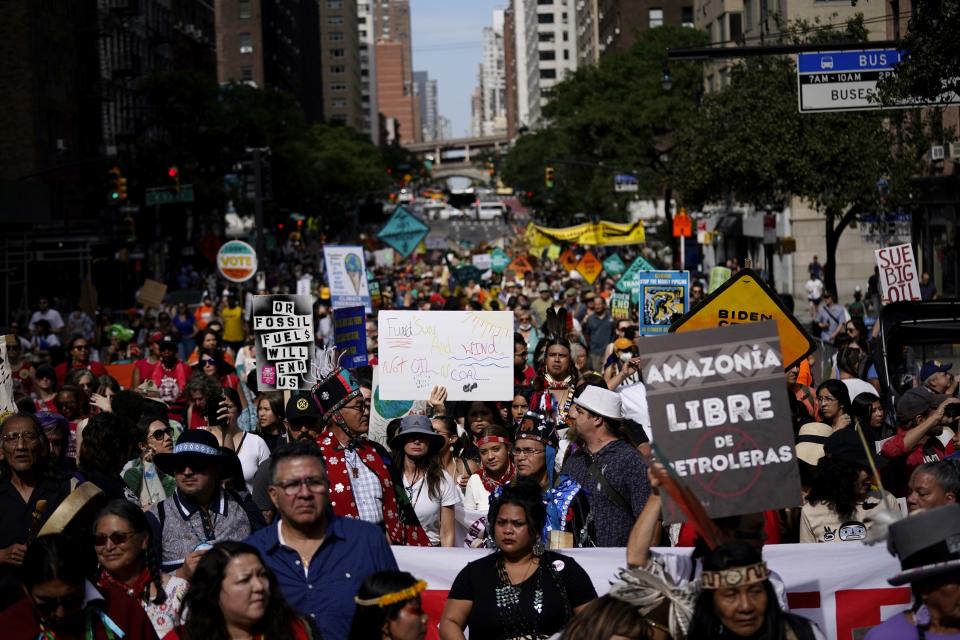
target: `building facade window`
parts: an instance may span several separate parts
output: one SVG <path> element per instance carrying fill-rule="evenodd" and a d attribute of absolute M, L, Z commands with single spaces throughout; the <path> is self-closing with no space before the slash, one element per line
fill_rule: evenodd
<path fill-rule="evenodd" d="M 651 8 L 648 12 L 649 28 L 654 28 L 663 26 L 663 9 L 659 8 Z"/>
<path fill-rule="evenodd" d="M 555 79 L 557 76 L 556 69 L 552 69 L 544 68 L 545 69 L 540 69 L 540 73 L 539 77 L 542 79 Z"/>
<path fill-rule="evenodd" d="M 253 54 L 253 48 L 252 37 L 250 33 L 240 33 L 239 36 L 240 54 Z"/>
<path fill-rule="evenodd" d="M 240 80 L 244 82 L 253 82 L 253 66 L 240 66 Z"/>
<path fill-rule="evenodd" d="M 694 28 L 694 10 L 693 6 L 682 6 L 681 9 L 681 26 L 688 28 Z"/>
<path fill-rule="evenodd" d="M 742 24 L 742 16 L 740 12 L 733 12 L 728 14 L 729 22 L 729 36 L 730 40 L 737 41 L 741 39 L 743 33 Z"/>
<path fill-rule="evenodd" d="M 336 15 L 332 16 L 327 16 L 327 25 L 343 25 L 343 16 Z"/>
<path fill-rule="evenodd" d="M 327 0 L 327 9 L 342 9 L 343 5 L 342 0 Z"/>
<path fill-rule="evenodd" d="M 345 48 L 331 48 L 329 51 L 330 57 L 335 58 L 343 58 L 345 55 Z"/>
<path fill-rule="evenodd" d="M 539 60 L 544 61 L 551 61 L 556 59 L 556 50 L 540 50 L 539 53 Z"/>
<path fill-rule="evenodd" d="M 344 33 L 337 31 L 328 32 L 328 41 L 344 41 Z"/>
<path fill-rule="evenodd" d="M 348 89 L 346 83 L 338 82 L 330 84 L 330 92 L 337 93 L 344 92 Z"/>
<path fill-rule="evenodd" d="M 555 22 L 555 18 L 554 14 L 550 13 L 542 13 L 538 15 L 538 24 L 552 24 Z"/>
<path fill-rule="evenodd" d="M 346 99 L 340 98 L 336 98 L 331 101 L 332 108 L 346 108 L 347 104 Z"/>
<path fill-rule="evenodd" d="M 345 73 L 345 65 L 340 64 L 330 65 L 330 73 L 333 74 L 341 75 Z"/>
<path fill-rule="evenodd" d="M 555 32 L 551 31 L 547 31 L 543 32 L 538 32 L 538 42 L 550 43 L 555 42 Z"/>
<path fill-rule="evenodd" d="M 251 0 L 238 0 L 238 17 L 241 19 L 249 19 L 252 14 Z"/>

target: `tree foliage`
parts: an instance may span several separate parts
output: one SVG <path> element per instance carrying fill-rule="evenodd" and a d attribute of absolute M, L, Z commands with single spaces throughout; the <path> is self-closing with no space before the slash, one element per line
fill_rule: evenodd
<path fill-rule="evenodd" d="M 699 46 L 707 43 L 707 35 L 694 30 L 675 27 L 663 27 L 645 31 L 630 51 L 602 57 L 598 65 L 584 67 L 554 87 L 551 99 L 544 109 L 546 127 L 520 137 L 503 164 L 504 179 L 525 194 L 529 192 L 528 202 L 545 213 L 547 219 L 557 223 L 569 221 L 573 214 L 580 213 L 614 219 L 625 214 L 626 196 L 613 193 L 613 176 L 618 173 L 631 173 L 638 176 L 642 195 L 653 198 L 662 195 L 673 142 L 672 132 L 688 119 L 695 116 L 702 75 L 699 65 L 693 63 L 673 64 L 669 68 L 673 87 L 666 92 L 661 84 L 668 48 Z M 555 185 L 552 190 L 545 187 L 544 170 L 548 165 L 555 169 Z"/>
<path fill-rule="evenodd" d="M 902 49 L 909 53 L 909 57 L 898 65 L 896 74 L 882 81 L 879 85 L 882 99 L 887 103 L 913 97 L 933 102 L 945 91 L 960 93 L 960 50 L 957 40 L 960 29 L 960 0 L 912 0 L 912 11 L 908 23 L 908 31 L 902 42 Z"/>

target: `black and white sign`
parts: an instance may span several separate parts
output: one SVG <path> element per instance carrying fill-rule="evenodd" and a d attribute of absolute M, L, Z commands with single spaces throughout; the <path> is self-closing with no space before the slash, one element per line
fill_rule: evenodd
<path fill-rule="evenodd" d="M 315 383 L 312 364 L 314 353 L 314 330 L 312 324 L 312 297 L 308 295 L 271 295 L 253 297 L 253 322 L 257 367 L 258 390 L 309 390 Z"/>

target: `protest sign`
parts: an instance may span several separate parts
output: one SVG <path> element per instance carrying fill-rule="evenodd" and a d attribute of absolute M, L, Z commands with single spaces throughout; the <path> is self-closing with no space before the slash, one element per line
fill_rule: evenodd
<path fill-rule="evenodd" d="M 553 244 L 547 248 L 546 252 L 546 256 L 548 259 L 555 260 L 560 256 L 561 252 L 561 246 Z"/>
<path fill-rule="evenodd" d="M 630 294 L 622 293 L 613 293 L 609 300 L 611 316 L 614 320 L 630 320 Z"/>
<path fill-rule="evenodd" d="M 479 254 L 475 254 L 471 256 L 472 265 L 482 272 L 485 271 L 490 270 L 492 265 L 492 256 L 488 253 L 483 253 Z"/>
<path fill-rule="evenodd" d="M 384 248 L 386 249 L 381 249 L 374 252 L 374 263 L 376 267 L 392 267 L 394 263 L 394 250 L 391 248 Z"/>
<path fill-rule="evenodd" d="M 368 279 L 368 287 L 370 292 L 372 308 L 379 309 L 382 305 L 382 294 L 379 280 Z"/>
<path fill-rule="evenodd" d="M 711 293 L 718 289 L 731 277 L 732 273 L 728 267 L 716 266 L 710 269 L 707 293 Z"/>
<path fill-rule="evenodd" d="M 378 237 L 395 250 L 404 258 L 409 257 L 429 232 L 430 227 L 402 206 L 398 206 L 388 222 L 378 233 Z"/>
<path fill-rule="evenodd" d="M 280 295 L 254 296 L 253 307 L 253 323 L 257 368 L 258 390 L 310 390 L 315 382 L 313 374 L 314 346 L 314 333 L 312 321 L 312 296 L 282 294 Z"/>
<path fill-rule="evenodd" d="M 568 248 L 563 253 L 558 256 L 559 263 L 568 271 L 572 271 L 576 269 L 578 262 L 577 258 L 572 249 Z"/>
<path fill-rule="evenodd" d="M 11 338 L 15 341 L 17 336 L 0 336 L 0 414 L 5 413 L 16 413 L 18 410 L 14 399 L 14 395 L 12 371 L 7 353 L 7 339 Z"/>
<path fill-rule="evenodd" d="M 655 444 L 713 518 L 798 506 L 802 503 L 791 418 L 776 322 L 769 321 L 687 333 L 658 336 L 644 341 L 643 378 Z M 664 497 L 664 520 L 670 524 L 685 519 L 675 503 Z"/>
<path fill-rule="evenodd" d="M 491 269 L 496 273 L 501 273 L 509 266 L 511 259 L 509 255 L 501 248 L 495 248 L 491 255 Z"/>
<path fill-rule="evenodd" d="M 334 339 L 341 367 L 350 368 L 368 365 L 368 358 L 366 340 L 366 315 L 363 307 L 358 306 L 333 310 Z"/>
<path fill-rule="evenodd" d="M 875 250 L 877 263 L 879 270 L 880 290 L 884 303 L 921 300 L 921 296 L 916 262 L 911 244 L 902 244 Z"/>
<path fill-rule="evenodd" d="M 518 256 L 508 265 L 508 269 L 513 271 L 517 278 L 523 279 L 527 273 L 534 271 L 528 259 L 524 256 Z"/>
<path fill-rule="evenodd" d="M 381 398 L 387 400 L 426 400 L 434 386 L 441 385 L 447 388 L 449 400 L 506 400 L 513 396 L 513 316 L 511 312 L 449 311 L 382 311 L 378 315 L 378 366 L 381 384 Z"/>
<path fill-rule="evenodd" d="M 372 313 L 372 307 L 366 273 L 366 269 L 363 248 L 358 246 L 347 246 L 325 245 L 324 250 L 324 256 L 333 309 L 363 305 L 368 313 Z"/>
<path fill-rule="evenodd" d="M 656 269 L 641 256 L 638 256 L 617 282 L 615 286 L 616 291 L 630 294 L 632 301 L 636 302 L 638 299 L 638 279 L 640 274 L 644 271 L 653 271 Z"/>
<path fill-rule="evenodd" d="M 689 280 L 689 273 L 685 271 L 644 271 L 639 273 L 637 280 L 639 303 L 639 334 L 644 335 L 654 335 L 667 333 L 674 318 L 682 316 L 688 308 Z"/>
<path fill-rule="evenodd" d="M 576 269 L 589 284 L 593 284 L 599 276 L 603 269 L 602 264 L 591 251 L 587 251 L 578 263 Z"/>
<path fill-rule="evenodd" d="M 255 275 L 257 268 L 257 254 L 253 247 L 246 243 L 238 240 L 231 240 L 220 247 L 216 260 L 219 273 L 225 278 L 233 282 L 241 283 L 250 279 Z"/>
<path fill-rule="evenodd" d="M 160 308 L 168 288 L 166 284 L 152 279 L 146 279 L 139 292 L 138 301 L 145 307 L 149 307 Z"/>
<path fill-rule="evenodd" d="M 406 400 L 385 400 L 381 398 L 381 389 L 379 367 L 373 366 L 373 385 L 371 401 L 370 417 L 368 437 L 384 446 L 389 447 L 386 430 L 388 425 L 391 420 L 404 417 L 412 412 L 415 408 L 419 408 L 422 414 L 426 409 L 426 403 L 422 401 L 418 402 Z"/>
<path fill-rule="evenodd" d="M 790 368 L 815 350 L 816 345 L 805 329 L 783 304 L 778 295 L 751 270 L 742 268 L 736 276 L 728 280 L 718 289 L 706 297 L 697 307 L 675 323 L 669 331 L 680 333 L 773 319 L 777 323 L 785 368 Z"/>
<path fill-rule="evenodd" d="M 621 257 L 617 254 L 612 254 L 603 261 L 603 267 L 609 276 L 616 276 L 622 274 L 626 268 L 626 266 Z"/>
<path fill-rule="evenodd" d="M 296 287 L 296 291 L 297 295 L 312 295 L 313 279 L 311 275 L 305 274 L 297 280 Z"/>

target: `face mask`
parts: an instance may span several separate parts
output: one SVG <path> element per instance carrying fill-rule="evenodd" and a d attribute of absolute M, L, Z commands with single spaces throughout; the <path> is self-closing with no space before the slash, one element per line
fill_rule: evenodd
<path fill-rule="evenodd" d="M 621 352 L 619 356 L 622 362 L 626 362 L 632 359 L 634 357 L 633 356 L 632 352 Z"/>
<path fill-rule="evenodd" d="M 519 328 L 524 331 L 530 330 L 532 326 L 531 323 L 527 322 L 529 323 L 521 323 L 519 324 Z"/>

